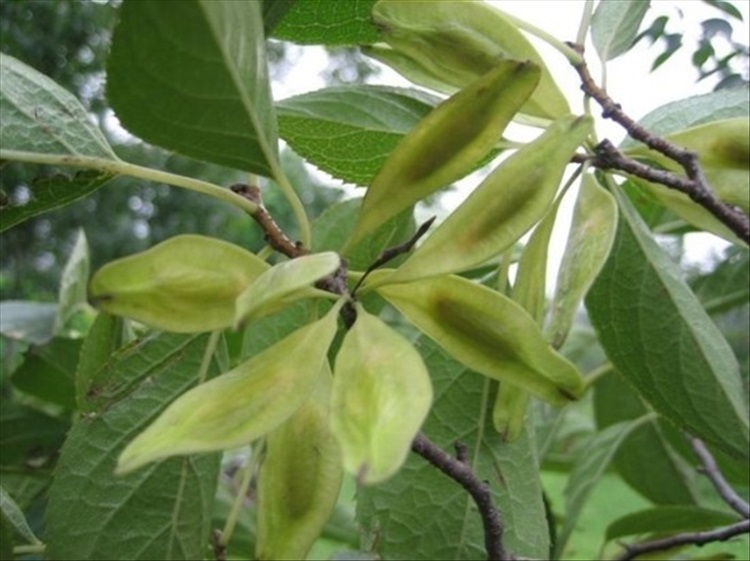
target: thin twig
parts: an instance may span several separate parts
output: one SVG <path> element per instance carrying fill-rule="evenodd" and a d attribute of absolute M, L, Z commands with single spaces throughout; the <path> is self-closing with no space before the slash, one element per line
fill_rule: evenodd
<path fill-rule="evenodd" d="M 702 470 L 713 484 L 719 494 L 730 507 L 746 519 L 750 518 L 750 505 L 740 497 L 728 483 L 721 472 L 713 456 L 702 441 L 697 438 L 691 438 L 691 444 L 694 451 L 700 460 L 703 466 Z"/>
<path fill-rule="evenodd" d="M 678 163 L 684 170 L 687 178 L 683 178 L 671 173 L 653 169 L 626 157 L 607 141 L 601 143 L 597 149 L 597 156 L 592 161 L 595 166 L 618 169 L 683 192 L 713 215 L 729 228 L 741 239 L 750 245 L 750 217 L 740 210 L 721 201 L 710 186 L 700 165 L 697 153 L 680 147 L 659 136 L 653 134 L 626 114 L 618 103 L 611 98 L 604 89 L 598 86 L 590 75 L 587 65 L 584 61 L 574 66 L 581 79 L 583 91 L 598 102 L 603 110 L 602 117 L 611 119 L 621 125 L 630 136 Z M 582 46 L 574 45 L 579 52 L 583 51 Z"/>
<path fill-rule="evenodd" d="M 733 537 L 750 532 L 750 520 L 744 520 L 734 524 L 708 531 L 683 533 L 671 536 L 666 538 L 624 546 L 626 550 L 622 556 L 618 557 L 618 561 L 628 561 L 649 552 L 666 550 L 683 545 L 691 545 L 700 546 L 710 543 L 720 541 L 725 541 Z"/>
<path fill-rule="evenodd" d="M 485 543 L 488 560 L 513 560 L 514 556 L 505 550 L 502 543 L 503 533 L 503 527 L 500 514 L 494 504 L 488 483 L 479 479 L 466 461 L 466 452 L 462 445 L 456 443 L 458 458 L 454 458 L 428 439 L 423 433 L 419 433 L 412 442 L 412 451 L 418 454 L 449 477 L 461 485 L 471 496 L 477 505 L 484 525 Z"/>

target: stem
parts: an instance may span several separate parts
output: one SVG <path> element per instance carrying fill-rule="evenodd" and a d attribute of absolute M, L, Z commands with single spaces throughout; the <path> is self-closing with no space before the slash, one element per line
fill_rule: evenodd
<path fill-rule="evenodd" d="M 257 211 L 258 206 L 225 188 L 203 181 L 167 172 L 144 167 L 119 160 L 114 160 L 96 157 L 76 155 L 43 154 L 10 150 L 0 150 L 0 160 L 11 160 L 37 164 L 70 166 L 96 170 L 107 173 L 136 177 L 154 182 L 159 182 L 205 194 L 234 205 L 250 213 Z"/>
<path fill-rule="evenodd" d="M 720 470 L 712 454 L 701 440 L 697 438 L 691 438 L 691 446 L 703 465 L 703 470 L 719 494 L 730 507 L 746 519 L 750 518 L 750 505 L 738 495 L 726 480 Z"/>
<path fill-rule="evenodd" d="M 593 0 L 586 0 L 582 14 L 576 39 L 576 43 L 581 45 L 585 44 L 585 41 L 591 22 L 594 6 Z"/>
<path fill-rule="evenodd" d="M 217 344 L 222 332 L 221 330 L 216 330 L 211 333 L 202 360 L 199 371 L 199 384 L 205 383 L 210 366 L 211 361 L 216 350 Z"/>
<path fill-rule="evenodd" d="M 229 542 L 237 522 L 242 505 L 245 499 L 252 479 L 252 474 L 256 463 L 250 457 L 243 468 L 241 481 L 235 500 L 220 537 L 220 544 L 225 547 Z"/>
<path fill-rule="evenodd" d="M 282 190 L 282 192 L 289 203 L 299 227 L 300 231 L 300 239 L 302 246 L 309 249 L 311 246 L 311 227 L 305 210 L 303 204 L 278 163 L 272 160 L 272 170 L 273 178 Z"/>
<path fill-rule="evenodd" d="M 574 66 L 583 62 L 582 56 L 564 42 L 556 38 L 550 34 L 531 24 L 515 17 L 503 11 L 504 17 L 512 22 L 519 28 L 535 36 L 544 41 L 557 50 Z"/>

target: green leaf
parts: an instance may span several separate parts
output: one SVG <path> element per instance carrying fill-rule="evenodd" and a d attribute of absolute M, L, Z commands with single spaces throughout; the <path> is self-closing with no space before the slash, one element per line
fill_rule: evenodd
<path fill-rule="evenodd" d="M 675 430 L 668 425 L 664 426 L 654 420 L 643 426 L 620 445 L 615 455 L 614 464 L 621 477 L 634 489 L 649 500 L 659 505 L 692 504 L 697 502 L 694 484 L 695 476 L 693 466 L 684 461 L 672 447 L 665 435 L 665 430 Z M 616 423 L 638 418 L 646 414 L 648 409 L 619 374 L 613 371 L 608 374 L 595 385 L 593 399 L 596 423 L 600 430 Z"/>
<path fill-rule="evenodd" d="M 318 291 L 314 290 L 310 285 L 337 270 L 341 263 L 339 256 L 334 251 L 302 256 L 276 265 L 263 273 L 250 284 L 236 299 L 235 325 L 240 325 L 276 311 L 298 300 L 316 295 Z"/>
<path fill-rule="evenodd" d="M 347 45 L 369 44 L 378 40 L 379 34 L 371 22 L 371 10 L 376 0 L 349 0 L 345 2 L 332 2 L 328 0 L 305 0 L 296 2 L 272 33 L 273 37 L 302 44 Z"/>
<path fill-rule="evenodd" d="M 83 414 L 98 410 L 96 397 L 90 394 L 101 376 L 106 373 L 108 364 L 123 340 L 123 320 L 100 311 L 92 324 L 86 337 L 83 342 L 75 375 L 76 397 L 77 408 Z"/>
<path fill-rule="evenodd" d="M 544 333 L 555 348 L 559 348 L 563 343 L 571 328 L 574 318 L 583 298 L 601 270 L 611 250 L 617 226 L 618 215 L 616 202 L 610 193 L 602 188 L 593 176 L 587 174 L 583 179 L 574 210 L 565 250 L 558 274 L 555 293 L 550 309 L 550 317 Z"/>
<path fill-rule="evenodd" d="M 172 456 L 230 449 L 247 444 L 276 428 L 291 416 L 310 396 L 336 330 L 336 320 L 340 305 L 331 309 L 323 319 L 309 324 L 232 370 L 183 394 L 129 444 L 119 457 L 117 470 L 120 474 L 130 472 L 150 462 Z"/>
<path fill-rule="evenodd" d="M 115 354 L 106 376 L 112 383 L 109 406 L 99 415 L 94 414 L 81 418 L 68 435 L 50 493 L 46 517 L 46 555 L 55 559 L 202 559 L 207 548 L 211 510 L 219 467 L 219 456 L 215 454 L 170 460 L 153 465 L 127 477 L 118 477 L 113 474 L 117 457 L 125 442 L 141 431 L 168 403 L 198 381 L 209 337 L 164 334 L 149 337 Z M 210 365 L 209 376 L 216 373 L 215 365 Z"/>
<path fill-rule="evenodd" d="M 729 345 L 683 280 L 680 271 L 658 246 L 624 194 L 619 189 L 614 192 L 620 208 L 620 218 L 617 235 L 610 258 L 587 296 L 586 303 L 593 325 L 610 360 L 655 410 L 681 428 L 739 458 L 748 458 L 748 415 L 737 362 Z"/>
<path fill-rule="evenodd" d="M 53 329 L 57 312 L 57 304 L 11 300 L 0 302 L 0 334 L 10 339 L 23 341 L 38 345 L 42 345 L 48 342 L 53 336 Z"/>
<path fill-rule="evenodd" d="M 74 378 L 81 347 L 81 340 L 61 338 L 54 338 L 46 345 L 39 347 L 31 346 L 26 354 L 23 364 L 13 373 L 12 380 L 14 386 L 22 391 L 46 401 L 59 405 L 67 409 L 76 409 Z"/>
<path fill-rule="evenodd" d="M 58 307 L 54 330 L 58 334 L 69 319 L 73 317 L 81 308 L 87 306 L 87 288 L 89 273 L 90 260 L 87 241 L 83 230 L 79 228 L 73 248 L 63 269 L 58 296 Z"/>
<path fill-rule="evenodd" d="M 295 4 L 297 0 L 263 0 L 262 14 L 264 23 L 264 32 L 267 35 L 273 30 Z"/>
<path fill-rule="evenodd" d="M 620 518 L 611 523 L 607 528 L 605 539 L 609 541 L 624 537 L 645 534 L 663 537 L 679 533 L 706 530 L 725 525 L 729 525 L 737 522 L 741 519 L 737 515 L 725 512 L 696 507 L 676 506 L 661 506 L 631 513 Z"/>
<path fill-rule="evenodd" d="M 741 12 L 730 2 L 722 0 L 702 0 L 706 3 L 714 7 L 739 20 L 739 21 L 743 21 L 743 17 Z"/>
<path fill-rule="evenodd" d="M 360 85 L 329 88 L 281 100 L 277 105 L 280 134 L 296 152 L 321 169 L 342 180 L 363 186 L 368 185 L 401 139 L 408 132 L 439 103 L 440 99 L 414 90 L 382 86 Z"/>
<path fill-rule="evenodd" d="M 557 554 L 555 558 L 560 558 L 571 535 L 583 507 L 595 485 L 606 470 L 615 453 L 624 440 L 635 430 L 651 419 L 648 415 L 634 420 L 624 421 L 610 426 L 596 434 L 579 453 L 565 489 L 566 506 L 563 525 L 558 534 L 555 546 Z"/>
<path fill-rule="evenodd" d="M 3 150 L 41 154 L 93 156 L 113 160 L 117 159 L 102 133 L 91 121 L 87 112 L 74 96 L 50 79 L 14 58 L 0 52 L 0 136 Z"/>
<path fill-rule="evenodd" d="M 13 402 L 3 400 L 0 410 L 0 463 L 8 471 L 20 471 L 31 468 L 34 472 L 40 467 L 48 467 L 54 465 L 58 453 L 69 427 L 69 422 L 65 419 L 48 415 L 30 407 Z"/>
<path fill-rule="evenodd" d="M 481 264 L 507 249 L 544 216 L 552 203 L 567 165 L 576 149 L 591 132 L 592 120 L 588 117 L 568 116 L 555 121 L 542 136 L 525 146 L 499 165 L 471 194 L 427 239 L 396 272 L 389 282 L 406 282 L 431 276 L 465 271 Z"/>
<path fill-rule="evenodd" d="M 652 111 L 638 121 L 653 134 L 662 136 L 710 122 L 738 117 L 747 117 L 750 113 L 750 101 L 745 87 L 735 89 L 725 89 L 668 103 Z M 627 136 L 620 146 L 625 150 L 640 144 Z"/>
<path fill-rule="evenodd" d="M 492 402 L 487 381 L 469 371 L 425 337 L 415 343 L 430 372 L 435 392 L 435 402 L 423 430 L 433 442 L 451 454 L 457 441 L 465 445 L 470 452 L 469 462 L 480 479 L 488 481 L 495 503 L 502 514 L 505 529 L 504 546 L 519 557 L 547 559 L 549 555 L 549 539 L 533 437 L 526 433 L 513 443 L 502 443 L 495 434 L 490 422 L 488 408 Z M 366 532 L 366 540 L 383 559 L 485 559 L 483 525 L 475 504 L 465 491 L 421 458 L 412 453 L 398 474 L 383 484 L 358 489 L 358 517 Z"/>
<path fill-rule="evenodd" d="M 169 4 L 158 0 L 130 0 L 123 3 L 119 23 L 114 32 L 107 76 L 109 100 L 123 126 L 146 141 L 195 158 L 268 176 L 278 164 L 276 123 L 266 66 L 261 2 L 214 2 L 206 0 L 187 0 Z"/>
<path fill-rule="evenodd" d="M 593 43 L 599 54 L 602 61 L 609 61 L 629 51 L 634 44 L 641 23 L 650 6 L 650 0 L 640 0 L 633 2 L 603 1 L 598 4 L 591 21 L 591 34 Z"/>
<path fill-rule="evenodd" d="M 0 486 L 0 512 L 15 530 L 20 535 L 30 544 L 41 544 L 41 542 L 34 534 L 29 526 L 23 513 L 18 505 L 2 486 Z"/>
<path fill-rule="evenodd" d="M 723 313 L 736 307 L 746 305 L 750 296 L 750 252 L 745 248 L 734 247 L 725 251 L 724 260 L 720 262 L 716 268 L 709 272 L 690 279 L 690 286 L 703 304 L 709 314 L 714 315 Z"/>

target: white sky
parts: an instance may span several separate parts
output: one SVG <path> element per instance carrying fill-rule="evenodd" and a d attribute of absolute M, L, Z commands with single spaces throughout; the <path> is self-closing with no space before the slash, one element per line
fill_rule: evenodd
<path fill-rule="evenodd" d="M 648 72 L 652 62 L 663 50 L 662 44 L 652 46 L 645 40 L 629 52 L 608 63 L 607 74 L 607 90 L 629 115 L 637 120 L 658 107 L 672 101 L 712 91 L 717 80 L 712 77 L 697 83 L 697 70 L 692 66 L 691 57 L 701 33 L 700 21 L 711 18 L 726 18 L 723 12 L 709 6 L 700 0 L 653 0 L 643 25 L 647 25 L 660 15 L 669 15 L 668 32 L 683 33 L 683 48 L 653 73 Z M 575 40 L 584 4 L 583 0 L 488 0 L 491 4 L 524 20 L 563 40 Z M 326 67 L 326 58 L 322 48 L 300 48 L 300 53 L 284 83 L 274 83 L 274 98 L 278 99 L 326 87 L 320 72 Z M 535 37 L 529 37 L 539 52 L 569 101 L 574 112 L 582 112 L 582 96 L 577 74 L 557 51 Z M 728 244 L 709 234 L 689 234 L 687 238 L 687 261 L 699 264 Z M 554 275 L 563 251 L 568 227 L 564 218 L 555 229 L 550 256 L 549 286 L 554 280 Z M 731 19 L 736 41 L 747 45 L 750 1 L 737 0 L 732 3 L 743 13 L 744 23 Z M 619 125 L 599 119 L 597 123 L 598 138 L 609 138 L 618 145 L 624 135 Z M 406 86 L 412 84 L 384 65 L 383 70 L 376 79 L 377 83 Z M 459 204 L 469 191 L 466 187 L 445 194 L 442 201 L 449 208 Z M 587 46 L 587 61 L 596 80 L 600 79 L 600 68 L 593 44 Z M 471 176 L 459 184 L 473 186 L 477 184 L 477 178 Z M 513 128 L 509 137 L 521 140 Z"/>

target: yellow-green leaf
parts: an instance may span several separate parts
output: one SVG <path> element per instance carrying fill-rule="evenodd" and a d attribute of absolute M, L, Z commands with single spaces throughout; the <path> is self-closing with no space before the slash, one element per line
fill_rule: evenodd
<path fill-rule="evenodd" d="M 128 317 L 156 328 L 185 333 L 209 331 L 233 326 L 236 299 L 249 284 L 269 268 L 268 264 L 253 254 L 239 247 L 217 239 L 194 235 L 181 235 L 163 242 L 143 252 L 111 262 L 97 271 L 90 284 L 89 297 L 99 308 L 110 314 Z"/>
<path fill-rule="evenodd" d="M 343 473 L 340 450 L 336 439 L 331 432 L 329 421 L 329 406 L 333 374 L 325 361 L 315 389 L 307 402 L 283 424 L 266 438 L 265 454 L 258 478 L 258 504 L 256 558 L 265 560 L 288 559 L 305 559 L 312 545 L 318 537 L 334 508 L 341 485 Z"/>
<path fill-rule="evenodd" d="M 358 304 L 356 323 L 346 335 L 336 359 L 335 372 L 332 394 L 332 429 L 341 445 L 345 470 L 356 475 L 360 483 L 373 484 L 383 481 L 395 473 L 405 461 L 412 442 L 428 413 L 432 402 L 432 388 L 428 372 L 419 354 L 410 342 L 376 317 L 368 313 Z"/>
<path fill-rule="evenodd" d="M 386 284 L 378 287 L 376 291 L 406 316 L 413 324 L 443 347 L 450 354 L 470 368 L 491 378 L 518 386 L 555 405 L 562 405 L 580 396 L 584 388 L 582 379 L 575 366 L 548 345 L 537 325 L 524 309 L 500 293 L 457 276 L 445 276 L 404 284 Z M 377 274 L 388 275 L 387 270 Z"/>
<path fill-rule="evenodd" d="M 463 271 L 481 264 L 509 247 L 544 216 L 553 200 L 566 166 L 576 149 L 591 132 L 592 118 L 568 116 L 555 121 L 541 137 L 526 146 L 500 165 L 427 239 L 396 272 L 389 282 L 405 282 L 426 277 Z"/>
<path fill-rule="evenodd" d="M 508 383 L 501 383 L 498 391 L 493 409 L 493 423 L 495 428 L 501 436 L 507 442 L 512 442 L 516 440 L 521 436 L 524 426 L 526 412 L 530 397 L 529 392 L 522 388 Z"/>
<path fill-rule="evenodd" d="M 317 292 L 310 285 L 314 282 L 334 272 L 340 265 L 340 258 L 335 252 L 324 252 L 318 254 L 302 256 L 276 265 L 259 276 L 241 293 L 236 302 L 235 325 L 239 325 L 274 312 L 292 303 L 298 299 L 315 296 Z"/>
<path fill-rule="evenodd" d="M 147 463 L 175 455 L 200 453 L 227 449 L 244 445 L 276 428 L 287 419 L 308 399 L 318 380 L 318 374 L 327 359 L 326 354 L 335 333 L 340 305 L 335 305 L 325 317 L 298 330 L 236 368 L 187 392 L 176 400 L 145 430 L 126 447 L 119 458 L 117 472 L 122 473 L 131 471 Z"/>
<path fill-rule="evenodd" d="M 529 62 L 503 61 L 470 85 L 439 105 L 424 118 L 399 143 L 368 188 L 357 223 L 347 246 L 352 247 L 388 219 L 426 196 L 460 178 L 472 170 L 480 160 L 488 154 L 500 138 L 503 131 L 514 115 L 534 89 L 539 79 L 539 67 Z"/>

